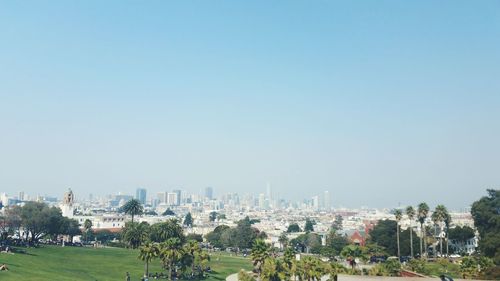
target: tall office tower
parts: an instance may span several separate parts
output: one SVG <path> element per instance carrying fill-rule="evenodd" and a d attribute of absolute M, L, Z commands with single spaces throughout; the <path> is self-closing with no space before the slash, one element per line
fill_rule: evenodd
<path fill-rule="evenodd" d="M 329 192 L 330 191 L 324 191 L 324 196 L 323 207 L 326 211 L 330 211 L 331 209 L 331 198 Z"/>
<path fill-rule="evenodd" d="M 209 198 L 207 199 L 211 200 L 213 199 L 213 188 L 211 187 L 206 187 L 205 190 L 205 198 Z"/>
<path fill-rule="evenodd" d="M 319 205 L 319 196 L 315 195 L 317 196 L 313 196 L 312 199 L 312 206 L 314 210 L 319 210 L 320 206 Z"/>
<path fill-rule="evenodd" d="M 263 210 L 266 208 L 266 199 L 264 194 L 262 193 L 260 194 L 259 195 L 258 201 L 259 207 L 262 211 Z"/>
<path fill-rule="evenodd" d="M 181 190 L 173 190 L 172 192 L 177 194 L 177 199 L 175 205 L 179 206 L 181 202 Z"/>
<path fill-rule="evenodd" d="M 271 201 L 272 201 L 272 195 L 271 186 L 269 182 L 267 182 L 266 191 L 266 195 L 268 200 Z"/>
<path fill-rule="evenodd" d="M 136 194 L 135 199 L 142 203 L 140 204 L 145 204 L 146 202 L 146 189 L 142 188 L 137 188 L 136 190 Z"/>
<path fill-rule="evenodd" d="M 18 199 L 18 200 L 23 201 L 25 200 L 25 194 L 23 191 L 19 192 Z"/>
<path fill-rule="evenodd" d="M 174 206 L 178 205 L 177 204 L 178 198 L 177 199 L 178 194 L 174 192 L 171 192 L 167 193 L 167 205 Z"/>
<path fill-rule="evenodd" d="M 167 203 L 167 192 L 159 192 L 158 194 L 157 192 L 157 197 L 159 201 L 159 204 L 163 203 Z"/>

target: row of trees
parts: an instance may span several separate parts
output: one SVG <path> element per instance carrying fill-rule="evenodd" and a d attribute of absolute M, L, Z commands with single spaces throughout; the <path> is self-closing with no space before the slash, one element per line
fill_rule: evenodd
<path fill-rule="evenodd" d="M 421 234 L 420 237 L 420 256 L 422 257 L 427 256 L 428 243 L 427 234 L 425 223 L 429 215 L 430 209 L 426 203 L 420 203 L 416 210 L 411 206 L 408 206 L 405 211 L 407 216 L 410 221 L 410 232 L 409 230 L 410 240 L 409 242 L 410 248 L 409 256 L 414 257 L 413 228 L 412 224 L 415 219 L 420 225 Z M 448 234 L 451 221 L 451 217 L 447 209 L 444 205 L 437 205 L 431 216 L 431 218 L 435 226 L 438 226 L 441 234 L 445 229 L 446 247 L 447 256 L 449 252 L 448 247 Z M 401 257 L 400 244 L 400 223 L 403 218 L 403 211 L 397 208 L 394 213 L 396 224 L 397 257 Z M 439 234 L 440 246 L 440 253 L 443 254 L 443 237 Z"/>
<path fill-rule="evenodd" d="M 252 226 L 255 221 L 250 220 L 249 217 L 245 217 L 245 218 L 237 222 L 237 226 L 232 228 L 228 226 L 224 225 L 219 225 L 211 232 L 206 235 L 206 239 L 212 246 L 223 249 L 228 248 L 234 248 L 238 250 L 250 249 L 256 239 L 262 239 L 267 237 L 266 233 L 260 231 L 256 228 Z"/>
<path fill-rule="evenodd" d="M 254 273 L 260 280 L 267 281 L 292 280 L 310 280 L 308 281 L 321 280 L 323 276 L 328 276 L 330 280 L 337 280 L 337 275 L 341 273 L 354 274 L 361 274 L 360 270 L 354 267 L 354 262 L 352 268 L 347 268 L 333 261 L 325 262 L 314 256 L 301 256 L 300 259 L 296 259 L 295 252 L 292 247 L 286 247 L 281 258 L 275 256 L 271 247 L 258 238 L 254 243 L 251 253 L 251 257 L 254 267 Z M 366 273 L 371 275 L 392 276 L 396 276 L 400 275 L 401 265 L 396 259 L 376 266 Z M 349 260 L 354 260 L 360 258 L 366 258 L 368 254 L 366 247 L 362 247 L 354 245 L 347 245 L 341 252 L 342 256 Z M 246 281 L 254 280 L 253 276 L 241 271 L 239 274 L 239 280 Z"/>
<path fill-rule="evenodd" d="M 145 262 L 145 270 L 144 275 L 145 277 L 149 276 L 149 266 L 150 262 L 156 259 L 160 260 L 163 268 L 169 271 L 170 280 L 174 280 L 175 276 L 186 275 L 189 267 L 191 277 L 197 276 L 202 278 L 210 258 L 209 254 L 201 248 L 198 241 L 189 240 L 183 244 L 182 239 L 174 237 L 175 238 L 169 238 L 162 242 L 161 243 L 148 241 L 139 248 L 139 258 Z"/>
<path fill-rule="evenodd" d="M 78 221 L 63 217 L 60 209 L 56 207 L 50 207 L 46 204 L 38 202 L 28 202 L 23 206 L 13 206 L 6 209 L 3 216 L 0 217 L 0 238 L 5 239 L 10 235 L 17 236 L 23 240 L 32 243 L 37 243 L 39 239 L 45 236 L 55 239 L 59 235 L 68 235 L 71 237 L 81 234 Z"/>

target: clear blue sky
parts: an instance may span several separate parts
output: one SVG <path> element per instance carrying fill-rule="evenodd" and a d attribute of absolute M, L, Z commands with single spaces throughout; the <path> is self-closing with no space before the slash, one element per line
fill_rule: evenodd
<path fill-rule="evenodd" d="M 293 200 L 330 190 L 335 206 L 394 206 L 398 204 L 443 203 L 453 208 L 466 206 L 484 194 L 486 188 L 500 188 L 500 1 L 454 1 L 58 1 L 0 1 L 0 190 L 12 194 L 22 190 L 29 193 L 60 195 L 70 186 L 78 195 L 114 193 L 120 191 L 131 193 L 140 185 L 153 192 L 182 187 L 193 192 L 212 185 L 216 192 L 265 192 L 265 182 L 270 181 L 274 192 Z"/>

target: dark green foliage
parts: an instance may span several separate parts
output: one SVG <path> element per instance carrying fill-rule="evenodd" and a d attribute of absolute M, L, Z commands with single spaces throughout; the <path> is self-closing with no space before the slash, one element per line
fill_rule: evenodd
<path fill-rule="evenodd" d="M 390 220 L 380 220 L 374 228 L 374 229 L 370 231 L 370 235 L 369 242 L 374 243 L 380 246 L 384 247 L 387 253 L 392 256 L 397 256 L 396 230 L 396 221 Z M 401 255 L 406 256 L 410 255 L 410 229 L 406 229 L 400 233 L 400 239 Z M 417 239 L 413 239 L 413 243 L 415 250 L 419 245 Z M 413 231 L 413 237 L 417 237 L 416 233 Z"/>
<path fill-rule="evenodd" d="M 287 231 L 289 233 L 297 232 L 301 232 L 301 230 L 298 224 L 297 223 L 293 223 L 288 226 Z"/>
<path fill-rule="evenodd" d="M 306 234 L 302 234 L 295 238 L 290 241 L 290 245 L 296 249 L 298 251 L 308 253 L 314 253 L 318 254 L 320 253 L 322 249 L 321 244 L 321 240 L 320 236 L 314 233 L 304 233 Z"/>
<path fill-rule="evenodd" d="M 304 230 L 306 232 L 313 232 L 314 230 L 314 226 L 315 222 L 314 221 L 309 219 L 310 218 L 307 218 L 305 223 Z"/>
<path fill-rule="evenodd" d="M 137 215 L 139 215 L 143 214 L 143 207 L 139 200 L 135 199 L 132 199 L 128 201 L 120 208 L 120 212 L 123 212 L 131 216 L 132 218 L 132 222 L 134 221 L 134 217 Z"/>
<path fill-rule="evenodd" d="M 213 222 L 217 219 L 217 212 L 213 211 L 212 212 L 211 211 L 209 215 L 209 219 L 212 223 Z"/>
<path fill-rule="evenodd" d="M 466 226 L 462 227 L 458 226 L 449 230 L 449 239 L 464 243 L 475 236 L 475 234 L 474 230 L 470 227 Z"/>
<path fill-rule="evenodd" d="M 484 255 L 494 258 L 496 264 L 500 266 L 500 190 L 493 190 L 488 190 L 488 195 L 473 203 L 471 211 L 474 221 L 474 223 L 480 234 L 479 248 Z"/>
<path fill-rule="evenodd" d="M 340 215 L 336 215 L 335 218 L 334 222 L 332 223 L 331 230 L 335 231 L 336 232 L 341 231 L 343 228 L 343 217 Z"/>
<path fill-rule="evenodd" d="M 191 240 L 199 242 L 203 242 L 203 236 L 201 234 L 191 233 L 186 236 L 186 241 L 190 241 Z"/>
<path fill-rule="evenodd" d="M 176 219 L 170 219 L 168 221 L 151 225 L 149 233 L 149 237 L 151 241 L 156 242 L 163 242 L 170 238 L 177 238 L 181 240 L 181 242 L 185 242 L 185 237 L 183 233 L 183 230 Z"/>
<path fill-rule="evenodd" d="M 206 233 L 206 238 L 209 243 L 214 247 L 220 248 L 224 248 L 224 244 L 222 242 L 221 237 L 222 235 L 225 231 L 230 229 L 230 227 L 226 225 L 219 225 L 211 232 L 207 234 Z"/>
<path fill-rule="evenodd" d="M 183 225 L 185 226 L 192 227 L 193 225 L 193 220 L 192 216 L 190 212 L 188 212 L 185 217 L 184 220 Z"/>
<path fill-rule="evenodd" d="M 134 222 L 127 222 L 121 233 L 121 237 L 124 243 L 125 243 L 131 248 L 135 249 L 139 247 L 147 241 L 148 241 L 149 237 L 150 225 L 145 222 L 140 223 Z"/>
<path fill-rule="evenodd" d="M 261 232 L 257 229 L 251 226 L 252 222 L 247 216 L 245 219 L 238 221 L 236 228 L 229 228 L 228 226 L 222 225 L 217 227 L 211 232 L 206 235 L 207 241 L 211 243 L 215 247 L 222 248 L 226 248 L 231 247 L 241 249 L 248 249 L 252 247 L 254 241 L 259 238 L 263 239 L 268 236 L 263 232 Z"/>
<path fill-rule="evenodd" d="M 175 213 L 169 208 L 161 214 L 164 216 L 175 216 Z"/>

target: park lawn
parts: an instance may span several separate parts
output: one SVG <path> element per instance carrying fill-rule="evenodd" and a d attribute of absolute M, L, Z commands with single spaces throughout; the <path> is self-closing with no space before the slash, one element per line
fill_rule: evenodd
<path fill-rule="evenodd" d="M 131 280 L 140 280 L 144 272 L 144 263 L 137 258 L 138 250 L 115 248 L 89 248 L 73 247 L 45 246 L 43 247 L 26 249 L 27 254 L 0 254 L 0 263 L 6 263 L 10 270 L 0 272 L 0 281 L 21 280 L 59 280 L 63 281 L 86 280 L 98 281 L 113 280 L 125 280 L 125 272 L 130 272 Z M 209 277 L 203 280 L 209 281 L 224 280 L 228 274 L 237 272 L 242 268 L 251 269 L 251 263 L 249 259 L 217 254 L 212 254 L 212 259 L 209 265 L 213 272 L 209 273 Z M 150 272 L 161 272 L 160 261 L 155 259 L 150 265 Z"/>

